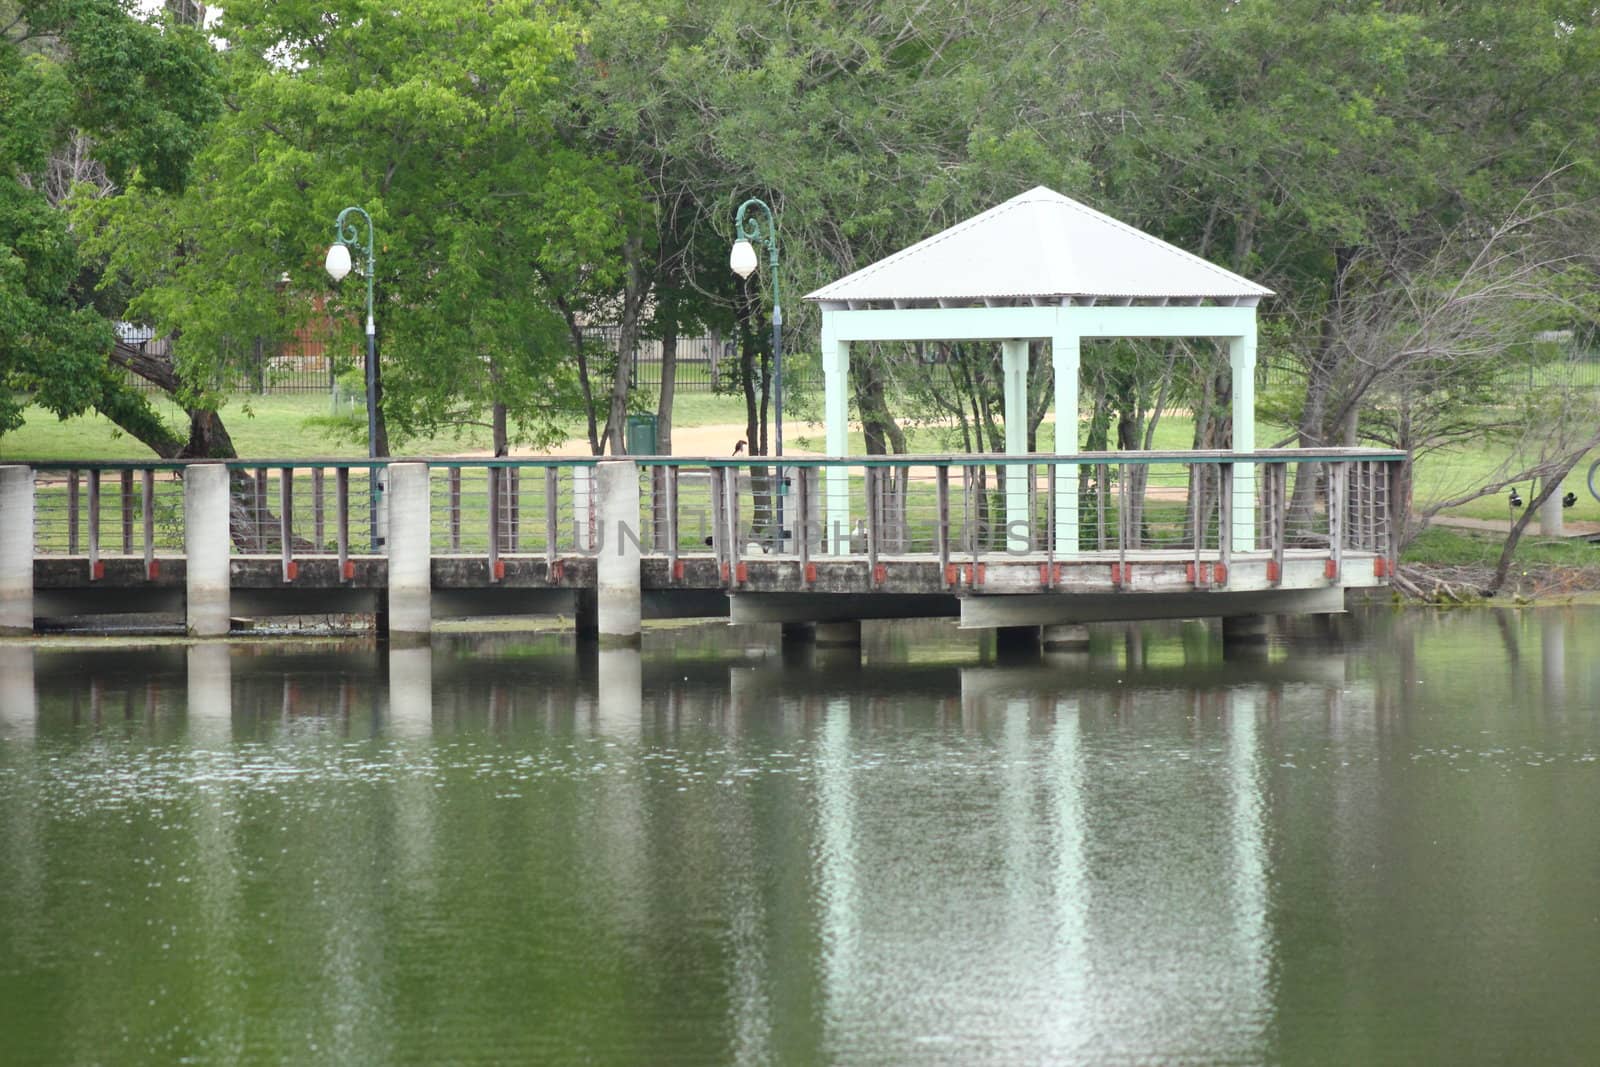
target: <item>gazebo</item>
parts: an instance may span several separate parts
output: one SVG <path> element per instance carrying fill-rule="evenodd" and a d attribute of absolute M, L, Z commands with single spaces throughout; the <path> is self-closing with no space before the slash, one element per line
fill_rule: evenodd
<path fill-rule="evenodd" d="M 1075 454 L 1082 339 L 1184 337 L 1225 339 L 1232 369 L 1233 451 L 1254 451 L 1255 307 L 1272 291 L 1041 185 L 806 295 L 820 306 L 827 453 L 834 457 L 847 455 L 849 357 L 853 342 L 996 340 L 1002 344 L 1006 454 L 1025 456 L 1029 341 L 1049 340 L 1054 374 L 1057 454 Z M 1248 464 L 1238 464 L 1233 484 L 1233 545 L 1242 551 L 1254 545 L 1254 476 Z M 1062 467 L 1055 507 L 1055 552 L 1078 551 L 1076 481 Z M 848 514 L 848 483 L 845 471 L 828 471 L 826 492 L 829 518 Z M 1007 526 L 1028 520 L 1027 489 L 1010 489 L 1006 501 Z"/>

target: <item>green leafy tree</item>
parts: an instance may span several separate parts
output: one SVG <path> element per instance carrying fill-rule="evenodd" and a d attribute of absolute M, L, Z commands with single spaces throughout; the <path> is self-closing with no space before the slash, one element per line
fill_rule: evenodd
<path fill-rule="evenodd" d="M 83 219 L 114 273 L 135 291 L 131 312 L 177 335 L 175 365 L 190 399 L 216 401 L 228 360 L 254 338 L 279 338 L 328 307 L 354 350 L 364 316 L 364 286 L 331 289 L 320 266 L 339 210 L 354 203 L 368 210 L 376 228 L 378 338 L 382 349 L 379 453 L 388 454 L 390 432 L 400 437 L 489 420 L 501 452 L 514 432 L 536 443 L 551 440 L 575 402 L 571 355 L 556 298 L 543 281 L 581 267 L 608 276 L 636 202 L 627 170 L 559 142 L 551 119 L 580 30 L 558 5 L 431 0 L 397 11 L 366 0 L 314 4 L 242 1 L 228 6 L 213 31 L 225 42 L 225 106 L 196 165 L 199 178 L 181 202 L 159 206 L 137 190 L 90 205 Z"/>
<path fill-rule="evenodd" d="M 196 33 L 136 18 L 131 4 L 108 0 L 56 0 L 52 2 L 0 3 L 0 226 L 0 432 L 18 427 L 26 403 L 35 402 L 63 418 L 96 408 L 133 427 L 152 431 L 160 425 L 152 409 L 107 362 L 116 340 L 107 310 L 97 306 L 92 263 L 85 261 L 61 201 L 76 180 L 136 189 L 155 200 L 181 189 L 203 125 L 216 106 L 210 52 Z"/>

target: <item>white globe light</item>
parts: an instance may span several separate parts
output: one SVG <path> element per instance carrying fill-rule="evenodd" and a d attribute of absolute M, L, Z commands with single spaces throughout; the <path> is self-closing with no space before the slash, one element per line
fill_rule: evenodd
<path fill-rule="evenodd" d="M 733 245 L 729 260 L 730 268 L 742 278 L 748 278 L 758 265 L 757 255 L 749 240 L 740 239 Z"/>
<path fill-rule="evenodd" d="M 325 268 L 327 272 L 336 283 L 351 272 L 352 263 L 348 247 L 341 243 L 336 243 L 329 248 L 325 263 Z"/>

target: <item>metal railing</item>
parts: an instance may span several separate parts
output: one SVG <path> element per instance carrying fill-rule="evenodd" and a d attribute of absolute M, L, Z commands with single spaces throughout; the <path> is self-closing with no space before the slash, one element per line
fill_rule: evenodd
<path fill-rule="evenodd" d="M 1366 553 L 1392 561 L 1399 544 L 1398 452 L 1356 449 L 1318 451 L 1089 453 L 1070 456 L 962 455 L 958 456 L 786 457 L 781 466 L 762 457 L 631 457 L 638 466 L 640 503 L 636 526 L 607 531 L 600 521 L 595 458 L 428 459 L 432 554 L 487 558 L 493 575 L 504 558 L 594 555 L 610 537 L 634 537 L 646 557 L 709 557 L 730 565 L 755 557 L 899 559 L 978 562 L 987 556 L 1132 560 L 1167 557 L 1226 563 L 1237 553 L 1265 554 L 1280 567 L 1289 555 Z M 279 556 L 289 579 L 297 558 L 335 556 L 348 577 L 350 558 L 383 553 L 385 465 L 361 460 L 230 461 L 230 533 L 235 556 Z M 144 557 L 147 567 L 184 551 L 184 464 L 176 463 L 35 463 L 35 545 L 39 555 Z"/>

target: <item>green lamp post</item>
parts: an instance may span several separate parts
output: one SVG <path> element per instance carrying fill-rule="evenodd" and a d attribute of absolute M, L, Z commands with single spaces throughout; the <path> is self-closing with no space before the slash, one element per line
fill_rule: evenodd
<path fill-rule="evenodd" d="M 324 267 L 335 282 L 341 281 L 352 269 L 351 249 L 365 253 L 367 296 L 365 329 L 367 350 L 365 372 L 369 459 L 377 458 L 377 437 L 376 356 L 374 306 L 375 251 L 373 223 L 370 216 L 362 207 L 350 206 L 341 211 L 336 220 L 336 241 L 329 247 Z M 370 527 L 374 550 L 382 543 L 379 534 L 378 499 L 382 489 L 375 464 L 369 471 L 370 501 Z M 366 240 L 364 245 L 352 214 L 366 222 Z"/>
<path fill-rule="evenodd" d="M 783 455 L 783 399 L 782 318 L 779 282 L 779 264 L 775 217 L 769 205 L 759 198 L 750 198 L 738 207 L 735 222 L 736 240 L 730 254 L 730 268 L 741 278 L 747 279 L 760 265 L 754 243 L 766 245 L 769 257 L 773 303 L 772 323 L 774 428 L 774 456 L 779 459 L 777 506 L 777 548 L 782 551 L 784 533 L 783 500 L 785 481 L 781 459 Z M 765 220 L 749 211 L 752 207 L 759 209 Z"/>

